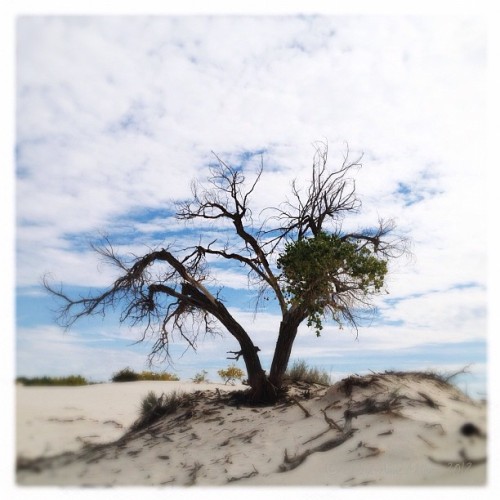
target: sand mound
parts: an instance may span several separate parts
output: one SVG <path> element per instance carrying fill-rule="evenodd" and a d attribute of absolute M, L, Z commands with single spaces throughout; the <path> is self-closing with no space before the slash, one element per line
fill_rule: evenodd
<path fill-rule="evenodd" d="M 79 451 L 43 458 L 18 460 L 18 484 L 45 485 L 225 485 L 381 485 L 486 484 L 486 406 L 470 399 L 453 386 L 428 373 L 388 373 L 349 377 L 330 387 L 301 383 L 292 385 L 283 401 L 271 407 L 247 407 L 238 397 L 215 390 L 197 391 L 183 398 L 175 411 L 142 428 L 137 425 L 113 443 L 85 446 Z"/>

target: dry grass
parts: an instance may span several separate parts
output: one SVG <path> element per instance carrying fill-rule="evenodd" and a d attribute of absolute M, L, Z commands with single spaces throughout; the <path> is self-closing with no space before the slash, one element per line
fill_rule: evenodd
<path fill-rule="evenodd" d="M 304 360 L 295 360 L 285 374 L 285 378 L 287 378 L 294 382 L 303 382 L 328 386 L 331 385 L 330 375 L 325 371 L 314 367 L 308 366 Z"/>

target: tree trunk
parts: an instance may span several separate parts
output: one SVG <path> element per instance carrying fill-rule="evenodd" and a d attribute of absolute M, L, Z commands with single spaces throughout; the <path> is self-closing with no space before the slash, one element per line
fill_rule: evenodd
<path fill-rule="evenodd" d="M 256 347 L 251 341 L 249 342 L 240 342 L 241 350 L 245 363 L 248 376 L 248 382 L 251 388 L 250 400 L 255 403 L 267 403 L 272 404 L 276 402 L 277 396 L 276 388 L 271 384 L 265 372 L 262 368 Z"/>
<path fill-rule="evenodd" d="M 251 401 L 257 403 L 267 403 L 272 404 L 276 402 L 277 398 L 277 390 L 270 381 L 262 367 L 258 354 L 258 350 L 247 333 L 243 328 L 231 315 L 222 303 L 218 302 L 217 310 L 215 315 L 222 323 L 233 337 L 238 341 L 245 364 L 248 376 L 248 382 L 251 389 L 250 396 Z"/>
<path fill-rule="evenodd" d="M 252 402 L 272 404 L 276 402 L 278 395 L 278 391 L 282 385 L 283 376 L 286 370 L 299 326 L 306 316 L 303 310 L 299 307 L 293 308 L 285 313 L 281 323 L 269 377 L 262 368 L 258 354 L 258 350 L 245 330 L 232 316 L 222 303 L 218 301 L 215 315 L 238 342 L 241 348 L 241 353 L 244 359 L 248 376 L 248 382 L 251 388 L 250 398 Z"/>
<path fill-rule="evenodd" d="M 252 403 L 274 404 L 277 401 L 278 393 L 277 389 L 270 381 L 264 370 L 256 371 L 251 374 L 249 370 L 249 383 L 251 387 L 250 399 Z"/>
<path fill-rule="evenodd" d="M 287 368 L 291 353 L 293 344 L 295 340 L 300 323 L 304 320 L 304 314 L 297 310 L 291 310 L 285 314 L 281 323 L 277 342 L 271 367 L 270 377 L 269 378 L 271 383 L 277 388 L 281 388 L 283 377 Z"/>

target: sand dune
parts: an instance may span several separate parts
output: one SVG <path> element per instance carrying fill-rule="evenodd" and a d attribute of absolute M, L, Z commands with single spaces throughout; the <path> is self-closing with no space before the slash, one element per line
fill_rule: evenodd
<path fill-rule="evenodd" d="M 137 382 L 125 384 L 107 384 L 77 388 L 18 388 L 18 460 L 17 481 L 19 485 L 92 485 L 97 486 L 128 485 L 174 485 L 178 486 L 219 485 L 255 486 L 260 485 L 335 485 L 344 487 L 386 485 L 486 485 L 487 426 L 485 404 L 470 399 L 453 386 L 426 374 L 385 373 L 345 379 L 328 388 L 317 385 L 293 384 L 283 402 L 267 407 L 248 407 L 227 391 L 237 389 L 229 386 L 163 382 Z M 139 430 L 130 430 L 137 417 L 141 399 L 150 389 L 158 393 L 182 390 L 192 393 L 176 411 Z"/>

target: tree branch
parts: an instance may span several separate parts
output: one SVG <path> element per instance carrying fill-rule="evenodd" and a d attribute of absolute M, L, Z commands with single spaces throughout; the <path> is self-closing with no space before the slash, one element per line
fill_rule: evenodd
<path fill-rule="evenodd" d="M 177 213 L 177 218 L 181 220 L 204 219 L 216 219 L 223 218 L 229 220 L 235 229 L 236 233 L 243 245 L 243 251 L 250 255 L 245 257 L 241 252 L 228 252 L 227 249 L 221 250 L 214 250 L 207 246 L 198 245 L 199 252 L 211 254 L 229 260 L 235 260 L 247 266 L 262 280 L 271 287 L 278 300 L 282 313 L 286 311 L 287 307 L 281 288 L 268 260 L 268 255 L 264 250 L 264 245 L 258 240 L 259 232 L 254 229 L 252 215 L 249 206 L 249 199 L 261 177 L 262 167 L 248 190 L 243 189 L 245 178 L 241 172 L 229 166 L 217 156 L 218 165 L 212 168 L 212 176 L 209 180 L 210 188 L 201 188 L 201 193 L 197 184 L 193 189 L 193 202 L 180 204 Z"/>

